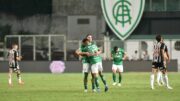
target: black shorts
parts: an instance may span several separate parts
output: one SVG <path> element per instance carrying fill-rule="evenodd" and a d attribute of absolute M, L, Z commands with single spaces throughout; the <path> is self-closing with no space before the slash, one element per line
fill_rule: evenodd
<path fill-rule="evenodd" d="M 164 63 L 162 62 L 153 62 L 152 64 L 152 68 L 162 70 L 166 70 L 166 67 Z"/>
<path fill-rule="evenodd" d="M 13 69 L 13 71 L 15 71 L 20 70 L 19 66 L 13 66 L 15 67 L 10 66 L 9 68 Z"/>

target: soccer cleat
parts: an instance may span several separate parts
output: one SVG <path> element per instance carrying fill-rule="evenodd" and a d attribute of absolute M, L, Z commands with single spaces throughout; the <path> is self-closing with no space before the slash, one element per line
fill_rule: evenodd
<path fill-rule="evenodd" d="M 115 86 L 117 83 L 115 82 L 111 85 Z"/>
<path fill-rule="evenodd" d="M 86 89 L 83 91 L 86 93 L 89 91 Z"/>
<path fill-rule="evenodd" d="M 100 93 L 100 88 L 97 88 L 97 92 Z"/>
<path fill-rule="evenodd" d="M 153 90 L 156 88 L 152 87 L 150 88 Z"/>
<path fill-rule="evenodd" d="M 170 86 L 167 86 L 167 89 L 171 89 L 169 90 L 174 89 Z"/>
<path fill-rule="evenodd" d="M 96 89 L 94 89 L 91 91 L 95 93 L 96 91 Z"/>
<path fill-rule="evenodd" d="M 118 86 L 121 87 L 121 83 L 118 83 Z"/>
<path fill-rule="evenodd" d="M 163 85 L 159 82 L 156 83 L 160 86 L 161 86 Z"/>
<path fill-rule="evenodd" d="M 161 81 L 161 83 L 164 87 L 165 84 L 164 81 Z"/>
<path fill-rule="evenodd" d="M 24 85 L 24 82 L 22 81 L 17 83 L 20 85 Z"/>
<path fill-rule="evenodd" d="M 105 86 L 105 92 L 109 91 L 108 90 L 108 86 Z"/>

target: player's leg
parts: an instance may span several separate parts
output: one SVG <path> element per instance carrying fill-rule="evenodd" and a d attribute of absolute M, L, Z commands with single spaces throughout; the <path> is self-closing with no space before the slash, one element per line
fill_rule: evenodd
<path fill-rule="evenodd" d="M 108 90 L 108 86 L 105 78 L 103 74 L 103 71 L 102 62 L 99 62 L 98 65 L 99 75 L 105 87 L 105 90 L 103 91 L 107 92 Z"/>
<path fill-rule="evenodd" d="M 100 90 L 98 78 L 98 73 L 93 73 L 93 77 L 96 88 L 99 93 Z"/>
<path fill-rule="evenodd" d="M 120 65 L 116 68 L 119 68 L 117 70 L 119 74 L 119 81 L 118 86 L 121 86 L 122 76 L 123 69 L 123 65 Z"/>
<path fill-rule="evenodd" d="M 116 76 L 117 66 L 113 64 L 112 67 L 112 72 L 113 84 L 111 85 L 116 85 L 117 84 L 116 80 Z"/>
<path fill-rule="evenodd" d="M 158 67 L 157 63 L 152 63 L 152 70 L 150 78 L 150 81 L 151 89 L 154 89 L 154 77 L 157 70 L 157 65 Z"/>
<path fill-rule="evenodd" d="M 93 80 L 97 89 L 98 93 L 100 91 L 98 77 L 98 68 L 97 64 L 92 64 L 91 68 L 93 76 Z"/>
<path fill-rule="evenodd" d="M 8 79 L 8 83 L 11 87 L 12 85 L 12 78 L 13 68 L 9 68 Z"/>
<path fill-rule="evenodd" d="M 83 80 L 84 84 L 84 91 L 87 92 L 88 86 L 87 87 L 88 79 L 87 81 L 88 75 L 88 73 L 86 72 L 84 72 L 84 76 Z"/>
<path fill-rule="evenodd" d="M 24 84 L 24 82 L 22 81 L 20 67 L 19 69 L 19 65 L 17 65 L 15 69 L 14 67 L 14 71 L 16 72 L 19 85 L 20 84 Z"/>
<path fill-rule="evenodd" d="M 88 81 L 88 72 L 89 64 L 85 63 L 83 65 L 83 72 L 84 76 L 83 80 L 84 86 L 84 92 L 87 92 L 88 86 L 87 87 Z"/>
<path fill-rule="evenodd" d="M 162 77 L 162 73 L 158 68 L 157 77 L 157 82 L 159 86 L 162 86 L 160 82 Z"/>
<path fill-rule="evenodd" d="M 22 80 L 21 76 L 21 72 L 18 68 L 16 72 L 17 73 L 17 77 L 19 85 L 20 84 L 24 84 L 24 82 Z"/>
<path fill-rule="evenodd" d="M 94 92 L 96 92 L 95 85 L 95 81 L 92 71 L 91 74 L 92 78 L 91 78 L 92 90 Z"/>
<path fill-rule="evenodd" d="M 165 85 L 162 72 L 160 70 L 161 75 L 160 73 L 160 83 L 163 85 Z"/>
<path fill-rule="evenodd" d="M 151 84 L 151 88 L 154 89 L 154 82 L 155 74 L 157 70 L 158 69 L 152 68 L 152 71 L 150 79 Z"/>
<path fill-rule="evenodd" d="M 168 89 L 173 89 L 169 84 L 168 76 L 167 73 L 167 69 L 165 68 L 163 69 L 161 69 L 163 75 L 163 79 L 165 84 Z"/>
<path fill-rule="evenodd" d="M 99 76 L 100 76 L 103 83 L 105 87 L 105 90 L 103 91 L 107 92 L 108 90 L 108 86 L 105 78 L 102 72 L 103 71 L 99 71 Z"/>
<path fill-rule="evenodd" d="M 104 85 L 107 86 L 106 80 L 102 72 L 103 71 L 99 71 L 99 75 Z"/>
<path fill-rule="evenodd" d="M 103 74 L 103 71 L 102 62 L 100 62 L 96 65 L 98 66 L 99 75 L 104 85 L 107 86 L 107 84 L 105 78 Z"/>

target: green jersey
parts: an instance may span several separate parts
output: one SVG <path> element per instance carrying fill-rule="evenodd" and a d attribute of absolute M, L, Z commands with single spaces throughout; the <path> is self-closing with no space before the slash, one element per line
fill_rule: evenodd
<path fill-rule="evenodd" d="M 94 53 L 98 52 L 99 49 L 96 44 L 92 43 L 88 44 L 90 45 L 87 45 L 88 52 L 94 54 Z M 87 57 L 89 58 L 90 64 L 95 64 L 99 62 L 102 62 L 102 58 L 99 56 L 89 56 L 91 57 Z"/>
<path fill-rule="evenodd" d="M 118 65 L 122 65 L 123 64 L 124 50 L 120 48 L 119 47 L 117 52 L 116 53 L 113 49 L 111 53 L 112 54 L 113 62 L 113 64 Z"/>
<path fill-rule="evenodd" d="M 84 63 L 89 63 L 88 58 L 87 56 L 82 56 L 81 60 L 83 64 Z M 87 46 L 83 45 L 81 45 L 80 50 L 82 52 L 87 52 Z"/>

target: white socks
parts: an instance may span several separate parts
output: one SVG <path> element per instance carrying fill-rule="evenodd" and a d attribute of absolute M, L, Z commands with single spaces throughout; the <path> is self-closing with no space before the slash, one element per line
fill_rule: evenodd
<path fill-rule="evenodd" d="M 167 89 L 173 89 L 169 84 L 168 77 L 166 73 L 164 76 L 163 74 L 163 78 L 165 82 Z"/>
<path fill-rule="evenodd" d="M 12 80 L 13 79 L 9 78 L 8 83 L 11 84 L 12 84 Z"/>
<path fill-rule="evenodd" d="M 165 74 L 164 76 L 163 74 L 163 78 L 165 82 L 166 87 L 167 86 L 169 86 L 169 83 L 167 74 Z"/>
<path fill-rule="evenodd" d="M 151 74 L 150 79 L 151 88 L 154 89 L 154 74 Z"/>
<path fill-rule="evenodd" d="M 162 72 L 160 71 L 158 71 L 157 76 L 157 82 L 159 86 L 163 86 L 161 84 L 165 85 L 163 84 L 165 84 L 164 81 L 162 74 Z"/>
<path fill-rule="evenodd" d="M 160 81 L 162 74 L 160 71 L 158 71 L 157 76 L 157 83 L 160 84 Z"/>
<path fill-rule="evenodd" d="M 21 77 L 19 77 L 18 80 L 19 83 L 22 83 Z"/>

